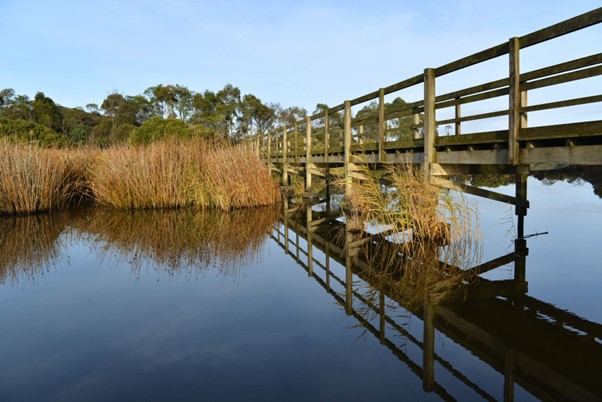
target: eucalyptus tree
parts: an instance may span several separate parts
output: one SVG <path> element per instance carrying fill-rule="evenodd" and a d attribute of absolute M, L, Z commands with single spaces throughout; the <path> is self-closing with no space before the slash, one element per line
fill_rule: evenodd
<path fill-rule="evenodd" d="M 32 103 L 32 111 L 35 122 L 50 128 L 57 132 L 61 132 L 62 121 L 63 117 L 60 109 L 51 98 L 45 96 L 43 92 L 37 92 Z"/>
<path fill-rule="evenodd" d="M 243 95 L 240 105 L 240 118 L 238 130 L 237 132 L 239 137 L 256 134 L 263 134 L 271 129 L 276 119 L 276 111 L 269 105 L 263 104 L 259 98 L 251 94 Z"/>

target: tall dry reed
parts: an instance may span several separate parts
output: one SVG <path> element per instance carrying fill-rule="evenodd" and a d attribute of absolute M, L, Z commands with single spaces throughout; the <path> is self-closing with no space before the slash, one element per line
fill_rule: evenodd
<path fill-rule="evenodd" d="M 90 185 L 96 202 L 118 208 L 168 208 L 191 207 L 205 208 L 212 207 L 223 209 L 263 206 L 273 204 L 280 200 L 280 192 L 272 180 L 266 167 L 252 150 L 239 146 L 230 147 L 216 146 L 200 141 L 170 141 L 141 147 L 127 146 L 114 147 L 101 152 L 89 176 Z"/>
<path fill-rule="evenodd" d="M 52 210 L 65 207 L 76 197 L 80 195 L 84 180 L 85 158 L 81 153 L 70 153 L 62 150 L 44 149 L 32 145 L 18 144 L 11 144 L 4 142 L 0 142 L 0 187 L 0 214 L 26 214 Z"/>
<path fill-rule="evenodd" d="M 349 224 L 360 231 L 369 226 L 384 228 L 388 241 L 379 242 L 380 246 L 367 252 L 371 268 L 371 276 L 384 287 L 388 287 L 409 305 L 419 307 L 426 299 L 436 304 L 469 279 L 464 270 L 480 263 L 481 255 L 477 208 L 461 194 L 439 188 L 424 180 L 421 174 L 411 166 L 399 168 L 388 168 L 383 174 L 375 175 L 365 167 L 360 168 L 360 173 L 366 179 L 352 183 L 352 196 L 345 216 Z"/>

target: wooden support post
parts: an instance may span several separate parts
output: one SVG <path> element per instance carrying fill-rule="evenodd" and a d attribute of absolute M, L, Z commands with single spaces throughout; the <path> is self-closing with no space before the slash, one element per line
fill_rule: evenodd
<path fill-rule="evenodd" d="M 305 182 L 305 188 L 308 193 L 312 185 L 312 177 L 310 172 L 310 168 L 312 164 L 312 137 L 311 139 L 312 131 L 311 121 L 310 117 L 306 117 L 306 154 L 305 173 L 306 171 L 305 177 L 306 181 Z"/>
<path fill-rule="evenodd" d="M 345 101 L 344 122 L 344 135 L 343 139 L 344 147 L 344 159 L 345 191 L 345 196 L 347 200 L 350 200 L 352 195 L 352 182 L 351 171 L 352 167 L 351 158 L 351 106 L 350 101 Z"/>
<path fill-rule="evenodd" d="M 329 160 L 329 153 L 328 155 L 329 149 L 329 120 L 328 111 L 326 108 L 324 118 L 324 159 L 327 164 Z"/>
<path fill-rule="evenodd" d="M 415 139 L 419 139 L 420 137 L 420 131 L 418 127 L 420 124 L 420 114 L 415 110 L 414 109 L 412 116 L 412 123 L 411 121 L 412 127 L 411 129 L 412 133 L 412 138 Z"/>
<path fill-rule="evenodd" d="M 518 239 L 514 241 L 515 252 L 516 258 L 514 262 L 514 281 L 520 283 L 526 282 L 526 258 L 528 254 L 528 250 L 525 239 Z M 524 220 L 524 216 L 519 216 L 519 221 Z"/>
<path fill-rule="evenodd" d="M 435 70 L 430 68 L 424 69 L 424 174 L 427 181 L 430 177 L 430 168 L 431 164 L 436 162 L 436 152 L 435 148 L 436 126 L 435 91 Z"/>
<path fill-rule="evenodd" d="M 379 91 L 379 100 L 378 135 L 378 163 L 385 163 L 386 161 L 385 145 L 386 135 L 385 105 L 384 96 L 384 90 L 382 87 Z"/>
<path fill-rule="evenodd" d="M 515 192 L 516 196 L 515 198 L 519 200 L 527 201 L 527 186 L 528 174 L 524 171 L 516 173 L 516 187 Z M 519 217 L 518 221 L 517 230 L 517 238 L 522 238 L 524 235 L 524 218 L 527 214 L 527 207 L 517 205 L 515 208 L 515 214 Z"/>
<path fill-rule="evenodd" d="M 455 111 L 455 120 L 456 118 L 455 125 L 455 135 L 461 135 L 461 123 L 459 120 L 461 117 L 461 109 L 460 98 L 456 98 Z"/>
<path fill-rule="evenodd" d="M 521 119 L 521 104 L 520 81 L 520 47 L 519 38 L 515 37 L 509 40 L 509 124 L 508 147 L 508 163 L 511 165 L 516 165 L 520 163 L 519 158 L 519 145 L 518 140 L 520 135 Z"/>
<path fill-rule="evenodd" d="M 288 162 L 287 158 L 288 154 L 287 128 L 286 125 L 283 129 L 283 149 L 282 176 L 282 184 L 286 186 L 290 185 L 289 184 L 289 180 L 287 168 L 288 166 Z"/>
<path fill-rule="evenodd" d="M 426 392 L 431 392 L 434 388 L 435 384 L 434 365 L 434 308 L 432 303 L 425 297 L 423 312 L 423 387 Z"/>

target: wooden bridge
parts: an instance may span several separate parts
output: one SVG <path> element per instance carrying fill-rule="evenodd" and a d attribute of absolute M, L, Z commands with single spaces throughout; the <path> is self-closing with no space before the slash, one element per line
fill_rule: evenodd
<path fill-rule="evenodd" d="M 521 50 L 553 40 L 561 36 L 597 25 L 602 21 L 602 7 L 592 11 L 521 37 L 515 37 L 506 42 L 436 68 L 426 68 L 423 73 L 348 101 L 268 134 L 255 136 L 255 144 L 271 168 L 280 173 L 284 184 L 288 184 L 290 173 L 304 177 L 307 190 L 311 192 L 313 175 L 328 180 L 335 175 L 343 176 L 348 196 L 353 178 L 362 179 L 357 170 L 359 163 L 375 167 L 394 164 L 422 164 L 426 177 L 438 185 L 513 204 L 518 215 L 524 215 L 529 204 L 526 198 L 526 177 L 532 168 L 542 164 L 583 165 L 602 165 L 602 121 L 579 121 L 568 124 L 540 126 L 528 126 L 529 113 L 602 102 L 602 94 L 529 105 L 528 96 L 530 91 L 591 79 L 602 74 L 602 52 L 523 73 L 520 68 Z M 508 73 L 506 77 L 444 94 L 436 94 L 436 84 L 441 77 L 501 57 L 508 59 Z M 475 174 L 516 174 L 516 196 L 509 196 L 451 181 L 444 177 Z M 501 117 L 507 119 L 507 129 L 467 133 L 463 131 L 463 123 Z M 508 103 L 506 108 L 466 116 L 461 113 L 463 105 L 494 99 Z M 411 103 L 398 102 L 387 106 L 385 96 L 421 86 L 424 97 Z M 373 104 L 372 112 L 353 115 L 352 108 Z M 451 112 L 453 118 L 439 119 L 436 113 Z M 448 135 L 441 133 L 444 126 Z"/>
<path fill-rule="evenodd" d="M 515 383 L 541 400 L 602 400 L 602 386 L 598 378 L 602 368 L 602 325 L 582 318 L 545 302 L 526 295 L 527 285 L 525 277 L 527 249 L 525 240 L 517 240 L 513 252 L 475 267 L 481 273 L 511 264 L 514 270 L 513 279 L 493 281 L 477 277 L 459 295 L 454 302 L 436 306 L 426 302 L 422 305 L 408 304 L 397 289 L 409 286 L 402 280 L 382 280 L 382 276 L 373 277 L 374 267 L 366 245 L 387 242 L 384 237 L 350 234 L 342 222 L 330 218 L 341 213 L 335 209 L 316 213 L 310 205 L 291 205 L 285 200 L 281 220 L 272 231 L 273 240 L 352 317 L 423 381 L 425 391 L 435 393 L 445 401 L 466 400 L 470 394 L 486 400 L 514 401 Z M 436 337 L 444 336 L 499 373 L 503 379 L 503 389 L 490 389 L 471 373 L 455 368 L 453 358 L 445 357 L 444 350 L 436 350 Z M 407 311 L 423 323 L 421 334 L 406 328 L 399 320 Z M 404 259 L 399 257 L 398 262 L 403 270 Z"/>

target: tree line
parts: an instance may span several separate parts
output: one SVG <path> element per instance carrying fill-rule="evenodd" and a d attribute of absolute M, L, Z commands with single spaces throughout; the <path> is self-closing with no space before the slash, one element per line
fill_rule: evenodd
<path fill-rule="evenodd" d="M 9 88 L 0 91 L 0 135 L 36 143 L 45 146 L 79 145 L 90 144 L 103 146 L 123 142 L 146 143 L 172 136 L 181 137 L 201 137 L 218 140 L 237 141 L 251 134 L 264 133 L 275 127 L 289 124 L 308 115 L 306 110 L 296 106 L 286 108 L 276 103 L 265 103 L 252 94 L 241 94 L 240 89 L 230 84 L 218 91 L 195 92 L 181 85 L 159 85 L 148 88 L 140 95 L 126 95 L 116 92 L 109 94 L 100 105 L 91 103 L 83 107 L 70 108 L 59 105 L 41 91 L 32 99 Z"/>
<path fill-rule="evenodd" d="M 127 95 L 117 92 L 110 93 L 100 105 L 91 103 L 83 107 L 70 108 L 59 105 L 42 92 L 37 92 L 32 99 L 9 88 L 0 91 L 0 136 L 35 143 L 44 146 L 74 146 L 92 144 L 102 146 L 123 142 L 146 143 L 170 137 L 198 137 L 236 142 L 250 135 L 267 133 L 279 127 L 290 126 L 307 116 L 307 110 L 298 106 L 284 107 L 277 103 L 265 103 L 252 94 L 242 94 L 239 88 L 229 84 L 217 91 L 195 92 L 184 86 L 159 84 L 148 88 L 140 95 Z M 376 130 L 377 104 L 373 101 L 356 113 L 356 118 L 366 120 L 366 131 Z M 389 134 L 396 138 L 410 135 L 410 120 L 407 116 L 391 120 Z M 406 104 L 402 99 L 397 98 L 384 106 L 388 112 Z M 342 125 L 342 113 L 330 115 L 331 126 Z M 329 108 L 326 104 L 319 103 L 312 114 L 320 113 Z"/>

